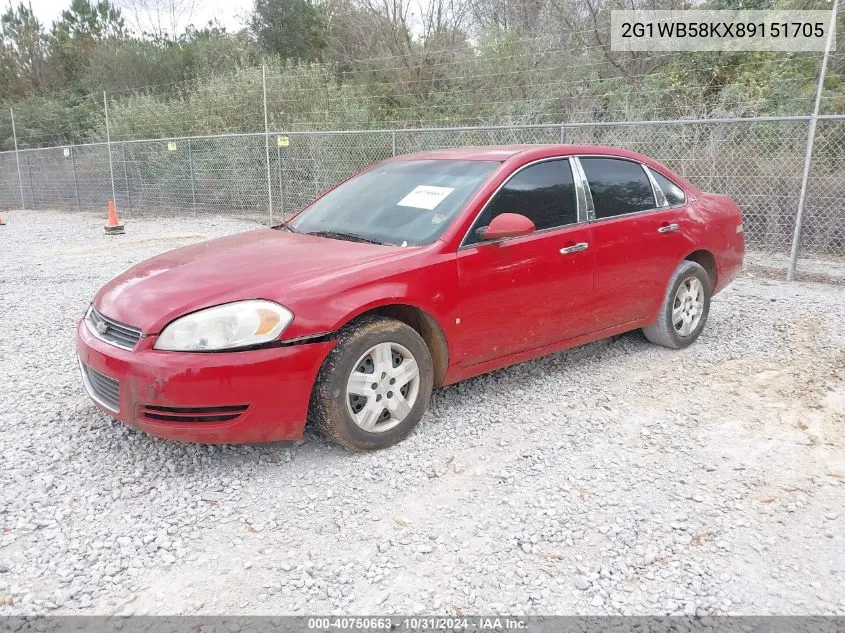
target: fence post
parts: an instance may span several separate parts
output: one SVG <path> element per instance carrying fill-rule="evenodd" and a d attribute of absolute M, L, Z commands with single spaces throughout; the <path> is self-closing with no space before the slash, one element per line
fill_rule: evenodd
<path fill-rule="evenodd" d="M 271 173 L 269 147 L 269 136 L 268 119 L 267 98 L 266 75 L 266 65 L 262 63 L 262 78 L 263 100 L 263 109 L 265 134 L 265 148 L 266 170 L 268 197 L 269 223 L 272 227 L 273 221 L 273 209 L 272 196 Z"/>
<path fill-rule="evenodd" d="M 21 171 L 15 123 L 13 108 L 10 108 L 11 120 L 13 134 L 15 154 L 18 176 L 21 201 L 21 209 L 24 210 L 25 206 Z"/>
<path fill-rule="evenodd" d="M 36 209 L 35 189 L 33 185 L 32 176 L 32 164 L 30 158 L 32 151 L 27 155 L 27 159 L 26 163 L 28 176 L 28 181 L 33 209 Z"/>
<path fill-rule="evenodd" d="M 127 197 L 128 209 L 128 213 L 127 215 L 131 217 L 132 212 L 131 201 L 131 196 L 128 179 L 128 167 L 126 151 L 126 143 L 125 140 L 122 144 L 122 150 L 124 173 L 124 183 Z"/>
<path fill-rule="evenodd" d="M 396 155 L 396 132 L 394 129 L 391 133 L 392 137 L 392 154 L 394 158 Z"/>
<path fill-rule="evenodd" d="M 114 175 L 113 171 L 112 148 L 110 138 L 110 127 L 108 111 L 107 95 L 106 91 L 103 91 L 104 107 L 107 141 L 107 145 L 109 164 L 110 175 L 112 195 L 112 200 L 115 206 L 115 210 L 117 210 L 117 203 L 115 191 Z"/>
<path fill-rule="evenodd" d="M 187 147 L 189 166 L 189 172 L 191 191 L 192 201 L 192 205 L 193 211 L 196 217 L 197 212 L 196 205 L 196 197 L 194 177 L 194 172 L 192 154 L 192 149 L 190 136 L 187 140 Z"/>
<path fill-rule="evenodd" d="M 832 9 L 828 34 L 825 49 L 822 60 L 813 113 L 810 119 L 809 124 L 802 179 L 789 264 L 787 274 L 787 281 L 794 281 L 796 275 L 797 261 L 800 250 L 800 244 L 802 235 L 803 219 L 805 208 L 809 174 L 812 159 L 816 129 L 830 49 L 836 28 L 836 19 L 838 0 L 834 0 Z"/>
<path fill-rule="evenodd" d="M 79 191 L 78 184 L 77 174 L 75 162 L 75 147 L 71 146 L 69 149 L 70 156 L 71 158 L 72 172 L 74 183 L 75 198 L 77 211 L 81 210 Z"/>
<path fill-rule="evenodd" d="M 277 160 L 279 176 L 279 205 L 280 219 L 284 222 L 285 213 L 284 209 L 283 180 L 283 168 L 281 154 L 281 149 L 277 141 Z"/>

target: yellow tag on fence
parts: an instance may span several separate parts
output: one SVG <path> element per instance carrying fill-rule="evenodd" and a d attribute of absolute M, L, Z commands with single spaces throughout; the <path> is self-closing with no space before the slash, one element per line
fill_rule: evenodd
<path fill-rule="evenodd" d="M 283 136 L 279 135 L 278 137 L 277 135 L 277 146 L 280 147 L 288 147 L 289 145 L 289 137 L 287 136 Z"/>
<path fill-rule="evenodd" d="M 168 151 L 175 151 L 177 150 L 177 146 L 176 142 L 171 141 L 167 143 L 167 147 Z"/>

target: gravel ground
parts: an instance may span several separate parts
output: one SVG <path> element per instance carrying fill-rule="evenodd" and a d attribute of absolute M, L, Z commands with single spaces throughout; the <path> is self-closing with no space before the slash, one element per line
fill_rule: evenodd
<path fill-rule="evenodd" d="M 74 354 L 73 330 L 97 287 L 133 262 L 192 241 L 253 227 L 247 223 L 217 219 L 132 220 L 123 237 L 105 237 L 99 215 L 11 212 L 0 230 L 0 447 L 0 613 L 353 613 L 806 614 L 845 613 L 845 286 L 741 278 L 715 300 L 706 330 L 695 346 L 680 352 L 657 348 L 634 332 L 435 391 L 430 411 L 410 439 L 378 454 L 351 454 L 308 432 L 302 442 L 248 447 L 181 446 L 129 429 L 98 412 L 82 389 Z"/>
<path fill-rule="evenodd" d="M 795 277 L 800 281 L 809 281 L 845 285 L 845 258 L 832 256 L 814 257 L 804 256 L 799 258 Z M 746 253 L 745 266 L 747 275 L 753 277 L 763 277 L 781 280 L 785 279 L 789 263 L 789 255 L 757 252 Z"/>

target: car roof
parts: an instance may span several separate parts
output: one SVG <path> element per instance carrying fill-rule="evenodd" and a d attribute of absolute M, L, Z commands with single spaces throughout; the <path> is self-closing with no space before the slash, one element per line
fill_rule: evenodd
<path fill-rule="evenodd" d="M 516 145 L 484 146 L 462 147 L 421 152 L 398 156 L 392 160 L 463 160 L 496 161 L 502 162 L 517 155 L 526 154 L 539 158 L 547 156 L 579 154 L 607 154 L 639 160 L 647 159 L 642 155 L 625 149 L 596 145 L 536 144 L 518 144 Z"/>

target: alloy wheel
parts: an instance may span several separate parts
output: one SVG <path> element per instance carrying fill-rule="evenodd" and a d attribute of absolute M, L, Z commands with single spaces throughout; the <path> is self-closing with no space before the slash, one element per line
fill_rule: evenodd
<path fill-rule="evenodd" d="M 408 349 L 396 343 L 385 342 L 377 344 L 368 350 L 358 359 L 347 381 L 346 398 L 348 410 L 356 424 L 365 431 L 376 433 L 383 433 L 397 426 L 409 415 L 417 399 L 420 383 L 419 369 L 416 360 Z"/>
<path fill-rule="evenodd" d="M 686 337 L 693 333 L 700 323 L 704 308 L 704 290 L 701 281 L 692 275 L 685 279 L 679 286 L 674 297 L 672 313 L 672 323 L 679 336 Z"/>

